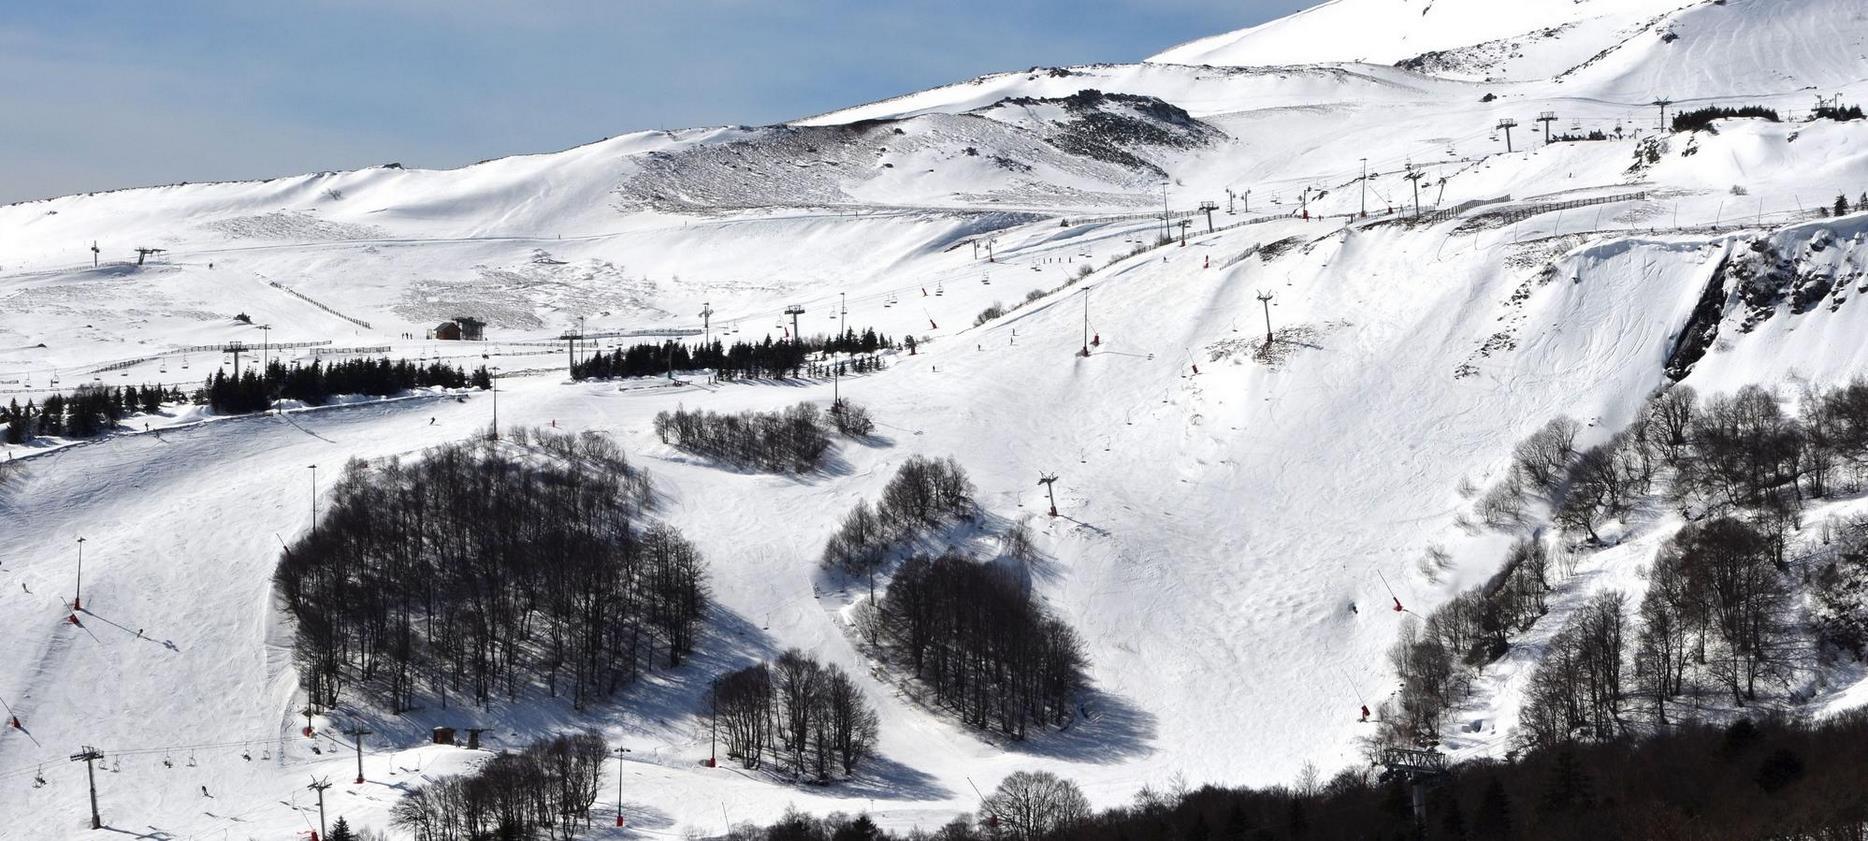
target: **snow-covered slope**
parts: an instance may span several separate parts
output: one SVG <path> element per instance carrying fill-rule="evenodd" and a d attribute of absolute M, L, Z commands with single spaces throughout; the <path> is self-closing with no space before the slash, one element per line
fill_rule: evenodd
<path fill-rule="evenodd" d="M 1547 36 L 1590 35 L 1600 44 L 1602 34 L 1689 4 L 1686 0 L 1514 0 L 1508 4 L 1485 0 L 1330 0 L 1315 7 L 1272 22 L 1179 45 L 1148 59 L 1157 63 L 1227 66 L 1267 66 L 1346 62 L 1391 64 L 1428 53 L 1449 51 L 1542 33 Z"/>
<path fill-rule="evenodd" d="M 1645 29 L 1673 3 L 1338 0 L 1284 21 L 1170 51 L 1157 63 L 1003 73 L 776 127 L 645 133 L 444 172 L 396 168 L 130 190 L 0 206 L 0 399 L 32 399 L 88 381 L 190 385 L 232 360 L 202 348 L 234 340 L 329 344 L 274 350 L 292 359 L 353 347 L 502 367 L 500 421 L 615 434 L 664 491 L 663 510 L 707 555 L 720 608 L 696 659 L 583 714 L 547 697 L 481 711 L 341 709 L 320 726 L 369 722 L 364 784 L 333 787 L 326 809 L 377 827 L 406 788 L 475 761 L 463 750 L 422 745 L 428 726 L 485 723 L 500 748 L 557 728 L 592 725 L 633 750 L 621 765 L 631 828 L 600 837 L 672 837 L 801 808 L 872 812 L 890 826 L 931 825 L 976 806 L 974 791 L 1017 769 L 1043 767 L 1078 780 L 1099 805 L 1124 801 L 1145 784 L 1288 782 L 1305 761 L 1330 770 L 1359 763 L 1357 706 L 1394 688 L 1384 652 L 1400 628 L 1382 579 L 1420 613 L 1493 572 L 1508 536 L 1463 529 L 1464 488 L 1496 479 L 1514 441 L 1560 412 L 1587 422 L 1586 444 L 1608 437 L 1672 371 L 1706 393 L 1753 383 L 1838 382 L 1868 367 L 1868 217 L 1818 218 L 1837 192 L 1868 193 L 1868 123 L 1721 121 L 1716 134 L 1658 135 L 1653 100 L 1695 98 L 1807 110 L 1814 85 L 1859 102 L 1863 15 L 1845 0 L 1739 0 L 1696 6 Z M 248 418 L 146 417 L 153 430 L 64 447 L 7 447 L 25 478 L 0 492 L 0 694 L 26 725 L 0 734 L 0 838 L 86 836 L 81 744 L 105 751 L 99 798 L 111 827 L 159 837 L 278 837 L 307 828 L 307 775 L 348 781 L 353 758 L 328 735 L 303 739 L 285 621 L 268 595 L 277 545 L 309 524 L 311 463 L 328 479 L 346 459 L 412 455 L 485 426 L 491 395 L 470 393 Z M 850 643 L 844 616 L 860 594 L 816 570 L 817 555 L 840 515 L 915 454 L 958 457 L 996 523 L 1029 518 L 1044 556 L 1033 585 L 1084 637 L 1096 684 L 1091 721 L 1014 746 L 987 741 L 899 696 Z M 884 720 L 878 770 L 848 785 L 805 789 L 730 768 L 709 769 L 701 697 L 713 674 L 796 645 L 857 673 Z M 927 340 L 882 372 L 833 384 L 567 383 L 559 332 L 697 332 L 747 339 L 784 335 L 793 304 L 810 333 L 848 324 Z M 719 470 L 667 448 L 649 430 L 654 413 L 681 405 L 728 411 L 828 400 L 833 387 L 871 408 L 881 435 L 838 445 L 839 469 L 796 480 Z M 1483 680 L 1467 714 L 1486 726 L 1450 745 L 1468 756 L 1502 751 L 1527 668 L 1569 605 L 1596 587 L 1642 587 L 1637 572 L 1668 526 L 1656 520 L 1561 583 L 1554 614 Z M 485 345 L 425 341 L 427 328 L 460 313 L 492 322 Z M 1701 305 L 1744 259 L 1780 293 L 1735 292 L 1709 312 Z M 1432 50 L 1443 55 L 1419 66 L 1206 67 L 1198 63 L 1404 61 Z M 65 623 L 77 538 L 86 537 L 82 625 Z M 1545 145 L 1535 117 L 1547 111 L 1556 134 L 1602 131 L 1608 140 Z M 1163 195 L 1188 243 L 1154 249 Z M 1258 361 L 1265 292 L 1284 353 Z M 1816 690 L 1810 708 L 1847 705 L 1868 692 L 1837 685 Z M 1058 473 L 1059 519 L 1040 516 L 1046 472 Z M 1053 291 L 976 328 L 976 312 Z M 1500 43 L 1548 27 L 1558 38 Z M 136 267 L 134 246 L 166 248 Z M 1087 318 L 1097 351 L 1079 358 Z"/>

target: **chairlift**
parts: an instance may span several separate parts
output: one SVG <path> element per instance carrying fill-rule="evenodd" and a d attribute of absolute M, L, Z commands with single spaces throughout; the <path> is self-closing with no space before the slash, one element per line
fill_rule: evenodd
<path fill-rule="evenodd" d="M 188 767 L 196 767 L 197 763 L 195 757 L 191 752 L 189 755 L 187 763 L 186 763 Z"/>
<path fill-rule="evenodd" d="M 171 755 L 165 754 L 162 763 L 165 768 L 173 768 L 174 764 Z"/>
<path fill-rule="evenodd" d="M 262 753 L 261 760 L 270 760 L 271 758 L 270 747 L 265 747 L 267 748 L 263 748 Z"/>
<path fill-rule="evenodd" d="M 982 285 L 990 285 L 990 276 L 989 272 L 987 273 L 983 273 L 981 280 Z"/>
<path fill-rule="evenodd" d="M 159 373 L 165 374 L 169 371 L 166 366 L 166 361 L 159 363 Z"/>
<path fill-rule="evenodd" d="M 42 773 L 43 767 L 41 764 L 35 772 L 33 788 L 41 788 L 48 784 Z"/>
<path fill-rule="evenodd" d="M 944 284 L 940 282 L 937 282 L 937 287 L 935 293 L 936 296 L 944 296 Z"/>
<path fill-rule="evenodd" d="M 119 773 L 121 770 L 121 760 L 120 755 L 114 758 L 110 769 L 111 773 Z"/>

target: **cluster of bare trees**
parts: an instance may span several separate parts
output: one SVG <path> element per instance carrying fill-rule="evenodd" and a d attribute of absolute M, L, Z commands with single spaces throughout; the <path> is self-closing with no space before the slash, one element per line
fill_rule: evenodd
<path fill-rule="evenodd" d="M 822 557 L 822 567 L 854 576 L 874 576 L 894 548 L 946 523 L 951 518 L 969 516 L 973 508 L 973 485 L 962 467 L 951 457 L 935 459 L 917 455 L 908 457 L 885 488 L 880 502 L 873 506 L 866 500 L 859 501 L 827 542 Z"/>
<path fill-rule="evenodd" d="M 530 683 L 570 696 L 577 706 L 610 694 L 659 660 L 676 665 L 691 651 L 708 602 L 704 560 L 675 529 L 642 518 L 651 493 L 646 475 L 631 466 L 612 440 L 594 432 L 577 436 L 519 430 L 503 442 L 477 441 L 432 448 L 418 462 L 348 463 L 318 523 L 288 549 L 274 576 L 278 593 L 297 621 L 296 652 L 301 680 L 314 704 L 330 707 L 353 682 L 399 711 L 413 707 L 418 686 L 425 684 L 445 706 L 452 691 L 484 706 L 500 692 L 511 698 Z"/>
<path fill-rule="evenodd" d="M 877 610 L 863 616 L 864 629 L 884 658 L 898 667 L 908 669 L 931 694 L 935 704 L 956 712 L 965 724 L 1023 739 L 1029 725 L 1062 724 L 1071 716 L 1070 699 L 1086 685 L 1084 655 L 1076 633 L 1039 603 L 1016 575 L 996 565 L 978 563 L 951 553 L 936 557 L 912 556 L 896 571 Z"/>
<path fill-rule="evenodd" d="M 1651 491 L 1658 477 L 1671 470 L 1671 494 L 1678 503 L 1714 510 L 1741 508 L 1772 512 L 1784 520 L 1804 500 L 1859 488 L 1868 471 L 1868 379 L 1831 389 L 1807 387 L 1796 396 L 1797 413 L 1786 412 L 1776 393 L 1751 385 L 1730 394 L 1700 399 L 1690 387 L 1678 386 L 1658 394 L 1628 426 L 1602 445 L 1580 450 L 1574 445 L 1579 426 L 1569 418 L 1557 418 L 1517 445 L 1509 474 L 1478 500 L 1478 516 L 1492 526 L 1509 527 L 1522 523 L 1528 496 L 1540 496 L 1549 502 L 1556 523 L 1595 540 L 1597 524 L 1625 513 L 1634 502 Z"/>
<path fill-rule="evenodd" d="M 1868 651 L 1868 518 L 1855 517 L 1833 527 L 1823 556 L 1813 560 L 1812 579 L 1815 598 L 1813 617 L 1819 639 L 1825 644 L 1846 652 L 1860 660 Z M 0 485 L 4 485 L 4 475 L 0 472 Z"/>
<path fill-rule="evenodd" d="M 1756 700 L 1760 679 L 1788 677 L 1793 638 L 1786 617 L 1791 597 L 1787 568 L 1776 555 L 1770 538 L 1739 518 L 1722 516 L 1683 527 L 1661 551 L 1651 573 L 1650 590 L 1639 611 L 1643 622 L 1633 657 L 1639 693 L 1651 702 L 1656 720 L 1667 721 L 1666 703 L 1706 682 L 1724 689 L 1738 707 Z"/>
<path fill-rule="evenodd" d="M 599 735 L 589 732 L 564 735 L 537 742 L 516 753 L 499 753 L 473 773 L 443 777 L 407 794 L 392 808 L 392 825 L 410 834 L 417 841 L 477 841 L 481 839 L 570 839 L 591 825 L 590 814 L 598 796 L 603 764 L 609 752 Z"/>
<path fill-rule="evenodd" d="M 1607 739 L 1619 735 L 1623 723 L 1626 599 L 1618 592 L 1602 592 L 1577 611 L 1551 641 L 1545 655 L 1533 675 L 1521 712 L 1517 739 L 1522 745 L 1543 747 L 1559 745 L 1581 735 L 1596 739 Z"/>
<path fill-rule="evenodd" d="M 744 412 L 736 414 L 723 414 L 680 408 L 659 413 L 654 420 L 655 431 L 664 443 L 737 467 L 777 473 L 804 473 L 817 468 L 830 443 L 823 414 L 815 404 L 801 403 L 777 412 Z"/>
<path fill-rule="evenodd" d="M 746 768 L 757 768 L 769 760 L 795 776 L 821 783 L 854 774 L 862 762 L 873 753 L 878 733 L 878 717 L 857 685 L 839 666 L 820 664 L 799 649 L 790 649 L 770 664 L 760 663 L 723 675 L 713 682 L 711 695 L 714 721 L 729 757 L 738 759 Z"/>
<path fill-rule="evenodd" d="M 1542 494 L 1558 524 L 1594 539 L 1600 518 L 1619 516 L 1666 478 L 1668 496 L 1692 521 L 1669 540 L 1651 566 L 1649 591 L 1637 609 L 1632 631 L 1625 602 L 1619 594 L 1603 594 L 1578 613 L 1554 639 L 1526 702 L 1521 740 L 1542 746 L 1577 738 L 1605 739 L 1620 730 L 1628 703 L 1661 723 L 1669 720 L 1669 705 L 1722 693 L 1740 707 L 1757 701 L 1761 685 L 1787 682 L 1793 665 L 1792 586 L 1800 576 L 1812 586 L 1818 640 L 1859 656 L 1868 641 L 1868 535 L 1858 523 L 1846 524 L 1798 567 L 1790 544 L 1806 500 L 1858 489 L 1868 468 L 1868 381 L 1858 380 L 1839 388 L 1802 388 L 1791 413 L 1773 392 L 1754 386 L 1703 399 L 1683 385 L 1657 395 L 1626 428 L 1599 446 L 1577 450 L 1575 422 L 1557 418 L 1518 445 L 1508 477 L 1479 500 L 1478 514 L 1494 524 L 1520 521 L 1527 494 Z M 1503 652 L 1509 632 L 1527 629 L 1543 612 L 1545 562 L 1525 563 L 1540 544 L 1519 543 L 1504 574 L 1529 570 L 1518 587 L 1495 578 L 1483 589 L 1460 595 L 1428 619 L 1426 637 L 1470 663 L 1491 660 Z M 1395 663 L 1406 666 L 1397 726 L 1409 736 L 1430 736 L 1440 659 L 1419 637 L 1397 646 Z M 1429 696 L 1409 706 L 1411 695 Z"/>
<path fill-rule="evenodd" d="M 1382 743 L 1397 745 L 1424 745 L 1438 741 L 1442 719 L 1468 687 L 1476 670 L 1506 653 L 1511 634 L 1527 630 L 1547 612 L 1549 556 L 1542 542 L 1527 538 L 1512 545 L 1503 568 L 1480 587 L 1464 591 L 1427 617 L 1423 625 L 1404 625 L 1401 636 L 1389 651 L 1389 661 L 1403 683 L 1401 691 L 1382 704 Z"/>

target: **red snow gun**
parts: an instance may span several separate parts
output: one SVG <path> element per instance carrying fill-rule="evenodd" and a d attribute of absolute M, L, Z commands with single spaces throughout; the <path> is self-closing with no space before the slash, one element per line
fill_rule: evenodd
<path fill-rule="evenodd" d="M 1390 597 L 1394 599 L 1393 612 L 1404 612 L 1405 609 L 1398 599 L 1398 597 Z"/>

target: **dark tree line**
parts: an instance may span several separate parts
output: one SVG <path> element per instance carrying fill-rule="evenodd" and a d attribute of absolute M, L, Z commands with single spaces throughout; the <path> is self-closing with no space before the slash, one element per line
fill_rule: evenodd
<path fill-rule="evenodd" d="M 1571 743 L 1502 761 L 1486 760 L 1456 764 L 1447 778 L 1426 790 L 1424 819 L 1416 821 L 1405 781 L 1359 768 L 1346 769 L 1327 781 L 1257 789 L 1208 786 L 1164 792 L 1146 788 L 1129 804 L 1091 813 L 1076 807 L 1066 793 L 1046 815 L 1066 818 L 1029 834 L 994 813 L 998 791 L 976 813 L 931 830 L 918 829 L 904 836 L 879 830 L 866 818 L 835 815 L 820 819 L 794 813 L 766 828 L 737 828 L 732 841 L 877 841 L 900 838 L 933 841 L 977 841 L 1013 839 L 1088 841 L 1601 841 L 1607 839 L 1674 841 L 1857 841 L 1868 836 L 1868 751 L 1868 714 L 1857 712 L 1811 723 L 1742 720 L 1724 728 L 1693 724 L 1643 738 L 1625 736 L 1598 743 Z"/>
<path fill-rule="evenodd" d="M 413 707 L 418 687 L 426 687 L 445 705 L 455 692 L 484 707 L 499 693 L 513 699 L 528 684 L 569 696 L 578 707 L 611 694 L 659 660 L 675 666 L 691 651 L 708 602 L 704 560 L 672 527 L 648 522 L 642 515 L 651 493 L 647 476 L 630 465 L 611 439 L 593 432 L 577 436 L 520 430 L 503 442 L 476 441 L 433 448 L 417 462 L 348 463 L 318 523 L 288 549 L 274 576 L 280 595 L 297 622 L 296 652 L 301 680 L 314 704 L 329 707 L 352 684 L 398 711 Z"/>
<path fill-rule="evenodd" d="M 158 386 L 125 386 L 83 385 L 68 395 L 55 394 L 47 396 L 42 404 L 36 405 L 30 400 L 23 406 L 12 400 L 0 413 L 0 424 L 4 424 L 4 441 L 10 444 L 21 444 L 37 436 L 89 438 L 102 434 L 117 426 L 124 418 L 138 414 L 156 414 L 165 403 L 180 403 L 186 398 L 178 391 Z"/>
<path fill-rule="evenodd" d="M 877 610 L 865 616 L 866 632 L 887 662 L 910 672 L 937 705 L 952 711 L 966 724 L 1023 740 L 1031 723 L 1041 726 L 1066 723 L 1073 713 L 1070 700 L 1087 685 L 1083 648 L 1075 632 L 1036 600 L 1016 576 L 1004 568 L 949 554 L 935 557 L 911 556 L 895 572 Z"/>
<path fill-rule="evenodd" d="M 471 773 L 442 777 L 403 796 L 391 812 L 392 825 L 410 834 L 417 841 L 456 841 L 554 839 L 571 839 L 591 826 L 591 811 L 599 796 L 603 767 L 610 750 L 597 733 L 589 732 L 559 736 L 533 743 L 520 752 L 502 752 Z"/>
<path fill-rule="evenodd" d="M 749 769 L 771 762 L 797 778 L 823 783 L 854 774 L 864 760 L 873 753 L 878 733 L 878 717 L 854 681 L 838 665 L 821 665 L 799 649 L 790 649 L 770 664 L 760 663 L 724 675 L 712 682 L 710 711 L 727 754 Z"/>
<path fill-rule="evenodd" d="M 887 337 L 867 328 L 860 333 L 852 330 L 839 335 L 806 337 L 803 341 L 775 340 L 769 336 L 758 342 L 738 342 L 728 345 L 719 340 L 693 346 L 677 341 L 635 344 L 591 356 L 571 366 L 573 378 L 580 380 L 664 375 L 674 371 L 711 369 L 722 379 L 800 377 L 809 372 L 816 376 L 863 373 L 881 368 L 878 351 L 898 347 Z M 847 354 L 853 357 L 831 363 L 811 363 L 812 357 L 827 353 Z"/>
<path fill-rule="evenodd" d="M 296 400 L 311 405 L 324 405 L 335 395 L 389 396 L 420 387 L 459 388 L 469 387 L 491 388 L 490 377 L 484 367 L 471 372 L 440 362 L 422 364 L 404 359 L 375 358 L 346 360 L 327 364 L 317 360 L 308 365 L 289 366 L 278 360 L 271 361 L 259 372 L 250 368 L 235 378 L 217 370 L 195 395 L 195 401 L 223 414 L 240 414 L 264 411 L 280 399 Z"/>
<path fill-rule="evenodd" d="M 817 468 L 831 445 L 824 414 L 814 403 L 800 403 L 780 411 L 725 414 L 680 408 L 658 413 L 654 420 L 654 428 L 659 438 L 666 444 L 737 467 L 777 473 L 805 473 Z"/>
<path fill-rule="evenodd" d="M 1758 118 L 1778 123 L 1781 118 L 1776 110 L 1761 106 L 1742 106 L 1738 107 L 1710 106 L 1704 108 L 1680 111 L 1674 115 L 1672 122 L 1673 131 L 1677 132 L 1705 130 L 1711 128 L 1713 122 L 1719 119 L 1734 118 Z"/>

